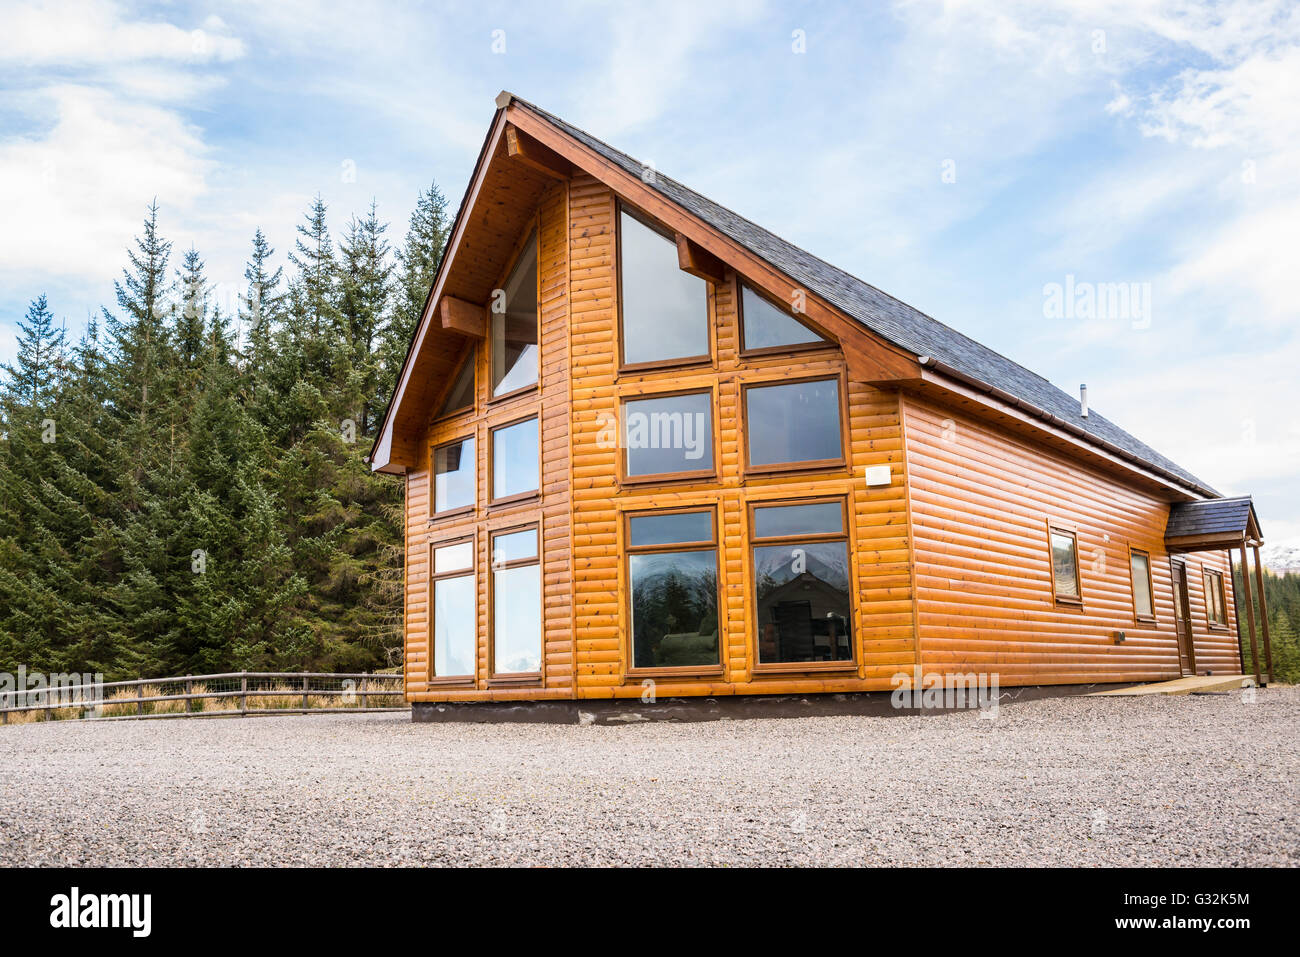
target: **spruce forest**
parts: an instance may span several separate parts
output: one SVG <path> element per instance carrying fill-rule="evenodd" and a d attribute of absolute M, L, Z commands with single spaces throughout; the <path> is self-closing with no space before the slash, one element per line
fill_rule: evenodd
<path fill-rule="evenodd" d="M 1273 675 L 1280 683 L 1300 683 L 1300 575 L 1293 572 L 1279 575 L 1263 569 L 1264 596 L 1268 617 L 1272 653 Z M 1239 633 L 1245 672 L 1249 674 L 1252 668 L 1249 640 L 1249 627 L 1246 621 L 1246 607 L 1243 601 L 1239 607 Z M 1262 640 L 1262 619 L 1252 565 L 1251 592 L 1257 627 L 1256 646 L 1262 670 L 1264 666 Z M 1244 596 L 1240 563 L 1234 566 L 1235 595 Z"/>
<path fill-rule="evenodd" d="M 114 300 L 72 342 L 56 304 L 37 296 L 21 323 L 18 355 L 0 377 L 0 671 L 102 672 L 107 680 L 242 670 L 364 671 L 399 666 L 401 645 L 402 483 L 371 473 L 365 460 L 445 245 L 449 222 L 445 199 L 435 185 L 420 194 L 403 241 L 395 249 L 373 205 L 334 236 L 319 197 L 300 222 L 285 267 L 273 268 L 274 247 L 260 229 L 253 235 L 237 309 L 220 310 L 199 251 L 172 249 L 155 202 L 126 257 Z"/>

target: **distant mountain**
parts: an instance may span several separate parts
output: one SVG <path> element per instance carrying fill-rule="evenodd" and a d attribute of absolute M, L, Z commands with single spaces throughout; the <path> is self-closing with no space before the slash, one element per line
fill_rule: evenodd
<path fill-rule="evenodd" d="M 1267 545 L 1261 549 L 1261 558 L 1264 566 L 1276 574 L 1281 575 L 1291 572 L 1300 574 L 1300 544 L 1293 541 Z"/>

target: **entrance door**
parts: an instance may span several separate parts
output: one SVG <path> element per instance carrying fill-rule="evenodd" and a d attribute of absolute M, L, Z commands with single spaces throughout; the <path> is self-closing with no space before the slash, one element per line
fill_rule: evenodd
<path fill-rule="evenodd" d="M 1195 668 L 1190 610 L 1187 587 L 1187 576 L 1185 563 L 1178 561 L 1172 562 L 1175 615 L 1179 657 L 1180 673 L 1185 676 L 1195 674 Z"/>

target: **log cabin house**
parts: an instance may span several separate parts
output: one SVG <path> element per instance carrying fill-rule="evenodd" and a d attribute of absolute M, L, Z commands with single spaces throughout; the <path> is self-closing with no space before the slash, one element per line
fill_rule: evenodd
<path fill-rule="evenodd" d="M 404 477 L 406 487 L 405 680 L 416 715 L 441 703 L 640 698 L 651 680 L 658 698 L 891 691 L 898 673 L 997 673 L 1001 686 L 1132 682 L 1260 670 L 1250 609 L 1250 663 L 1239 653 L 1238 618 L 1230 556 L 1262 541 L 1250 499 L 1230 499 L 1034 373 L 787 242 L 537 107 L 503 91 L 370 459 L 374 470 Z"/>

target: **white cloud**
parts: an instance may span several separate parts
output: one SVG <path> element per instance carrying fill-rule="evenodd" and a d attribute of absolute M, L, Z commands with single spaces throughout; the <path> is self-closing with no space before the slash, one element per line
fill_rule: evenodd
<path fill-rule="evenodd" d="M 89 65 L 155 60 L 191 63 L 235 60 L 245 53 L 243 42 L 229 35 L 220 18 L 209 17 L 200 28 L 187 29 L 165 22 L 126 19 L 120 6 L 100 0 L 58 0 L 58 2 L 7 4 L 4 15 L 4 30 L 0 32 L 0 63 L 10 62 L 26 66 Z"/>
<path fill-rule="evenodd" d="M 31 276 L 100 280 L 118 275 L 123 250 L 139 228 L 148 201 L 155 196 L 170 207 L 188 207 L 206 191 L 205 176 L 211 166 L 199 134 L 172 111 L 145 103 L 123 100 L 104 90 L 65 84 L 31 95 L 28 105 L 54 117 L 52 127 L 38 136 L 10 138 L 0 145 L 0 204 L 10 222 L 23 223 L 23 228 L 0 231 L 0 280 L 30 284 Z"/>

